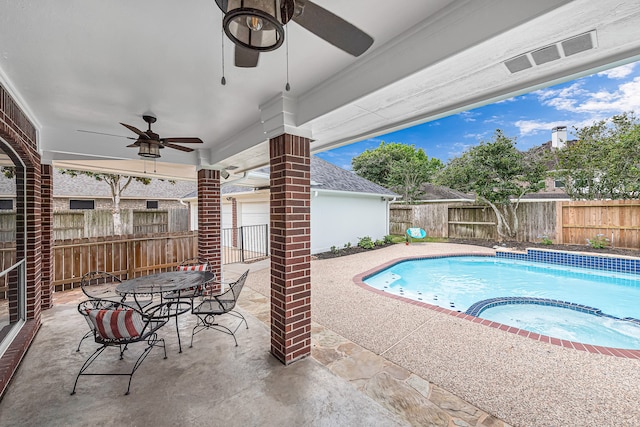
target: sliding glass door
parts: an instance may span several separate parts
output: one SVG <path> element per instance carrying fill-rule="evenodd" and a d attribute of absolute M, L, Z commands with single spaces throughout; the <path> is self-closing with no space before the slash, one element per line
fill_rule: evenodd
<path fill-rule="evenodd" d="M 25 215 L 25 167 L 18 157 L 4 141 L 0 138 L 0 357 L 5 352 L 11 342 L 25 322 L 26 316 L 26 306 L 25 231 L 26 220 Z"/>

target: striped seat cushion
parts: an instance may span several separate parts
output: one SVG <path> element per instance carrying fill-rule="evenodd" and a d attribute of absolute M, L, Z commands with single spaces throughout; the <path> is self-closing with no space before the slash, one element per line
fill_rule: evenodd
<path fill-rule="evenodd" d="M 116 340 L 125 339 L 131 339 L 139 337 L 143 332 L 145 325 L 140 313 L 132 309 L 86 309 L 88 317 L 94 326 L 98 334 L 103 338 Z"/>
<path fill-rule="evenodd" d="M 206 264 L 200 264 L 196 265 L 178 266 L 178 271 L 206 271 L 208 265 Z"/>

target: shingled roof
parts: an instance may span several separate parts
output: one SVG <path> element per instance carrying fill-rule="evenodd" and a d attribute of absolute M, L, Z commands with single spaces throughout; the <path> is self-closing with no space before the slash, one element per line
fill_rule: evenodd
<path fill-rule="evenodd" d="M 394 197 L 398 197 L 397 194 L 381 186 L 359 176 L 354 173 L 341 168 L 315 156 L 311 156 L 311 171 L 312 189 L 317 189 L 374 194 Z"/>
<path fill-rule="evenodd" d="M 311 186 L 311 190 L 323 190 L 338 191 L 370 194 L 380 196 L 395 197 L 399 197 L 399 195 L 387 189 L 346 170 L 332 164 L 313 155 L 310 164 Z M 235 185 L 223 185 L 221 189 L 221 194 L 235 194 L 253 191 L 250 187 Z M 192 198 L 197 197 L 197 192 L 193 192 L 184 196 L 183 198 Z M 269 174 L 269 168 L 261 168 L 255 172 Z M 269 185 L 268 178 L 265 182 L 265 186 Z"/>
<path fill-rule="evenodd" d="M 73 177 L 69 175 L 63 174 L 58 170 L 54 168 L 53 183 L 53 189 L 54 197 L 80 197 L 111 198 L 110 188 L 106 183 L 100 182 L 93 178 L 85 175 L 80 175 Z M 153 179 L 148 186 L 134 180 L 123 193 L 122 197 L 130 199 L 180 199 L 186 193 L 192 191 L 197 188 L 197 183 L 193 181 L 176 181 L 173 183 L 156 179 Z"/>

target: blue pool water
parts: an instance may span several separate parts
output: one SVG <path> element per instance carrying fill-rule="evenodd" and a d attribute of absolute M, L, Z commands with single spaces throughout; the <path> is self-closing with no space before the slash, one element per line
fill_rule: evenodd
<path fill-rule="evenodd" d="M 387 292 L 453 310 L 464 312 L 477 302 L 498 297 L 527 297 L 557 300 L 579 304 L 600 309 L 602 313 L 622 319 L 627 317 L 640 319 L 640 279 L 638 275 L 488 257 L 465 256 L 414 260 L 398 263 L 364 280 L 367 285 Z M 640 348 L 640 326 L 627 321 L 612 322 L 611 318 L 582 313 L 563 308 L 529 304 L 515 304 L 484 309 L 478 316 L 519 328 L 567 340 L 607 346 L 627 348 Z M 593 323 L 587 328 L 584 323 Z M 619 339 L 614 338 L 616 334 L 620 335 Z"/>

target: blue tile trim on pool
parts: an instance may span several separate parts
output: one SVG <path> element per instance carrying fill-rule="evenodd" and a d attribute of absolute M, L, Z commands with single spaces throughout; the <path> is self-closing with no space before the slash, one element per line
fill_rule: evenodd
<path fill-rule="evenodd" d="M 624 258 L 618 258 L 606 256 L 594 255 L 588 255 L 581 253 L 577 253 L 531 249 L 527 249 L 527 253 L 500 251 L 496 251 L 496 257 L 498 258 L 563 265 L 567 266 L 587 268 L 623 273 L 640 275 L 640 259 Z"/>
<path fill-rule="evenodd" d="M 544 335 L 513 327 L 464 313 L 454 311 L 427 303 L 410 299 L 403 296 L 391 294 L 367 285 L 364 280 L 394 265 L 404 262 L 419 259 L 426 259 L 465 256 L 483 256 L 494 257 L 494 255 L 474 253 L 444 253 L 437 255 L 410 257 L 392 260 L 382 265 L 356 275 L 353 279 L 358 286 L 385 297 L 404 301 L 404 302 L 470 321 L 535 340 L 544 343 L 561 346 L 567 348 L 597 354 L 619 357 L 631 358 L 640 360 L 640 350 L 636 350 L 620 349 L 580 343 L 560 339 Z M 622 320 L 628 320 L 635 323 L 640 324 L 639 319 L 626 318 Z"/>
<path fill-rule="evenodd" d="M 527 297 L 498 297 L 480 301 L 473 304 L 464 314 L 479 317 L 484 310 L 498 306 L 514 304 L 530 304 L 557 307 L 569 309 L 576 311 L 617 320 L 628 321 L 640 325 L 640 320 L 630 317 L 620 318 L 604 313 L 602 313 L 600 309 L 570 302 L 550 299 Z"/>

